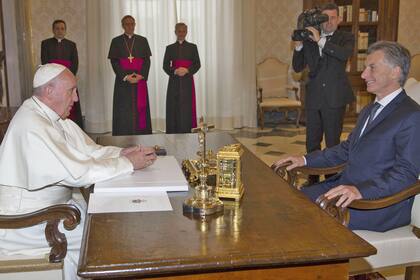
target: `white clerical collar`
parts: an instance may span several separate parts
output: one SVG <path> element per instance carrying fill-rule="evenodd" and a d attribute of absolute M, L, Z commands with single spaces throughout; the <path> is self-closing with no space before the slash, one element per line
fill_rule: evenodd
<path fill-rule="evenodd" d="M 180 41 L 178 40 L 179 45 L 180 44 L 184 44 L 183 43 L 185 40 Z"/>
<path fill-rule="evenodd" d="M 39 107 L 47 116 L 51 121 L 59 121 L 61 118 L 58 114 L 45 104 L 38 98 L 36 96 L 32 96 L 32 98 L 34 101 Z"/>
<path fill-rule="evenodd" d="M 60 42 L 64 39 L 56 38 L 55 36 L 55 39 L 59 42 L 57 43 L 62 43 Z"/>
<path fill-rule="evenodd" d="M 379 101 L 377 97 L 375 98 L 375 102 L 377 102 L 383 107 L 384 107 L 390 103 L 402 90 L 402 88 L 398 88 L 398 89 L 387 95 L 380 100 Z"/>
<path fill-rule="evenodd" d="M 126 33 L 124 33 L 130 40 L 134 35 L 135 34 L 130 35 Z"/>

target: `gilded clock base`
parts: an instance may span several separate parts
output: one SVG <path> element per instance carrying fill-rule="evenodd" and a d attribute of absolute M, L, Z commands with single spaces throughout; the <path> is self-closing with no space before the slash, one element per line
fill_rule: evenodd
<path fill-rule="evenodd" d="M 233 188 L 216 187 L 216 193 L 219 198 L 224 199 L 234 199 L 234 200 L 239 202 L 243 196 L 244 192 L 244 189 L 242 184 L 239 189 Z"/>

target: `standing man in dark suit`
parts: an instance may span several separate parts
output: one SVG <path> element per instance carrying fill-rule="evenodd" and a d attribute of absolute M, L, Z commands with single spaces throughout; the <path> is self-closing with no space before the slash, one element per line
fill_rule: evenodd
<path fill-rule="evenodd" d="M 66 32 L 66 24 L 64 20 L 58 19 L 52 23 L 52 29 L 54 37 L 41 41 L 41 62 L 43 65 L 49 63 L 55 63 L 60 64 L 66 67 L 76 76 L 78 68 L 78 54 L 76 44 L 72 41 L 65 38 Z M 81 109 L 80 104 L 80 98 L 79 93 L 77 93 L 79 101 L 75 102 L 71 110 L 68 118 L 72 120 L 83 129 L 83 122 Z"/>
<path fill-rule="evenodd" d="M 175 33 L 177 37 L 177 42 L 167 46 L 164 57 L 163 66 L 164 71 L 169 75 L 169 79 L 167 91 L 166 108 L 166 133 L 190 133 L 192 128 L 197 127 L 196 110 L 196 95 L 193 75 L 201 68 L 200 59 L 196 45 L 185 40 L 188 30 L 186 23 L 177 23 L 175 26 Z"/>
<path fill-rule="evenodd" d="M 321 141 L 325 132 L 325 138 L 326 146 L 331 147 L 340 143 L 340 138 L 346 106 L 354 100 L 353 92 L 345 71 L 347 60 L 352 55 L 355 41 L 352 34 L 337 29 L 339 22 L 337 5 L 333 3 L 327 3 L 321 7 L 322 13 L 328 15 L 329 20 L 321 24 L 321 33 L 315 27 L 306 27 L 312 34 L 309 40 L 295 42 L 295 48 L 292 63 L 295 72 L 301 72 L 307 65 L 309 68 L 309 80 L 306 86 L 305 104 L 306 124 L 306 149 L 307 153 L 321 149 Z M 320 180 L 318 176 L 311 176 L 309 182 L 310 185 Z"/>
<path fill-rule="evenodd" d="M 340 173 L 319 184 L 303 188 L 302 191 L 314 201 L 323 193 L 329 200 L 339 196 L 336 206 L 346 207 L 355 199 L 377 199 L 397 193 L 415 183 L 420 172 L 420 106 L 408 96 L 402 88 L 407 78 L 410 65 L 410 54 L 408 50 L 396 42 L 380 41 L 370 46 L 367 53 L 366 67 L 362 74 L 367 86 L 367 90 L 376 95 L 375 103 L 367 106 L 361 111 L 356 126 L 347 140 L 333 147 L 311 153 L 304 156 L 293 156 L 277 161 L 277 165 L 290 161 L 291 165 L 287 166 L 288 170 L 301 166 L 318 167 L 330 167 L 346 163 L 345 169 Z M 351 213 L 349 227 L 353 229 L 361 229 L 377 231 L 384 231 L 409 224 L 411 219 L 411 210 L 414 198 L 413 197 L 394 205 L 377 210 L 361 210 L 349 209 Z"/>

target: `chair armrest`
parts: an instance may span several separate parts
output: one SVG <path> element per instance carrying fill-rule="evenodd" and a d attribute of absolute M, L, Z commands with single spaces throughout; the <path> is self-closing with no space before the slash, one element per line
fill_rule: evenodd
<path fill-rule="evenodd" d="M 73 230 L 80 223 L 81 215 L 80 211 L 76 206 L 69 204 L 60 204 L 38 210 L 30 213 L 18 215 L 0 215 L 0 228 L 11 229 L 15 229 L 28 227 L 40 224 L 44 222 L 48 222 L 45 229 L 45 236 L 51 249 L 49 256 L 49 261 L 53 263 L 60 262 L 66 256 L 67 250 L 67 240 L 64 234 L 58 230 L 58 226 L 61 220 L 63 220 L 64 227 L 68 230 Z"/>
<path fill-rule="evenodd" d="M 286 89 L 289 90 L 293 91 L 295 96 L 296 100 L 300 101 L 300 99 L 298 95 L 298 88 L 290 85 L 288 85 L 287 84 Z"/>
<path fill-rule="evenodd" d="M 420 179 L 416 183 L 409 187 L 396 194 L 379 199 L 375 200 L 369 200 L 365 199 L 355 200 L 346 208 L 339 207 L 335 206 L 335 204 L 339 198 L 339 197 L 329 200 L 323 195 L 319 196 L 316 201 L 316 205 L 317 204 L 329 214 L 335 218 L 341 223 L 347 227 L 350 217 L 348 208 L 364 210 L 379 209 L 393 205 L 418 194 L 420 194 Z M 419 229 L 415 229 L 420 232 Z M 420 237 L 420 233 L 418 236 Z"/>
<path fill-rule="evenodd" d="M 420 193 L 420 179 L 416 183 L 396 194 L 379 199 L 375 200 L 368 200 L 362 199 L 353 201 L 349 206 L 350 208 L 366 210 L 373 209 L 377 209 L 387 207 L 400 202 L 416 195 Z"/>
<path fill-rule="evenodd" d="M 277 165 L 273 164 L 271 167 L 274 171 L 278 175 L 286 180 L 289 184 L 291 186 L 295 188 L 299 188 L 296 184 L 296 180 L 299 174 L 308 175 L 327 175 L 336 173 L 341 172 L 344 168 L 346 164 L 342 164 L 337 166 L 325 168 L 303 167 L 297 167 L 292 170 L 288 171 L 285 168 L 291 164 L 291 162 L 287 162 L 282 165 Z"/>

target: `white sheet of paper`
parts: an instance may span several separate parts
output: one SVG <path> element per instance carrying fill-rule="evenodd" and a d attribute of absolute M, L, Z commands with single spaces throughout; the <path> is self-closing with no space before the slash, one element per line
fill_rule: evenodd
<path fill-rule="evenodd" d="M 143 169 L 134 171 L 133 173 L 126 175 L 119 176 L 109 180 L 101 182 L 95 184 L 94 192 L 120 192 L 118 191 L 127 192 L 160 191 L 188 191 L 188 183 L 175 157 L 171 156 L 159 156 L 153 165 Z"/>
<path fill-rule="evenodd" d="M 132 212 L 162 211 L 172 211 L 173 209 L 168 196 L 166 192 L 162 191 L 156 192 L 149 191 L 145 192 L 116 193 L 104 192 L 106 193 L 92 193 L 89 198 L 88 213 L 109 213 Z"/>

